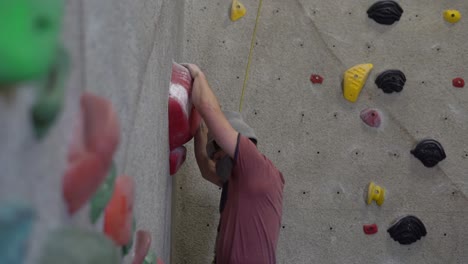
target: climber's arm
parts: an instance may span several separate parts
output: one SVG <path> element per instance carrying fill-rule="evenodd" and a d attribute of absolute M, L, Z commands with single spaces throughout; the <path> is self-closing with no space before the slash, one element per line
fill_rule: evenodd
<path fill-rule="evenodd" d="M 220 107 L 217 99 L 210 87 L 203 73 L 196 65 L 190 64 L 183 64 L 189 69 L 194 80 L 192 91 L 192 101 L 196 109 L 200 114 L 210 132 L 213 136 L 217 144 L 232 158 L 234 157 L 238 134 L 232 127 L 225 117 Z"/>
<path fill-rule="evenodd" d="M 220 187 L 222 187 L 222 183 L 220 178 L 216 174 L 215 166 L 215 162 L 209 158 L 206 151 L 207 137 L 207 131 L 206 127 L 203 122 L 202 122 L 194 137 L 194 148 L 196 160 L 203 178 L 207 180 Z"/>

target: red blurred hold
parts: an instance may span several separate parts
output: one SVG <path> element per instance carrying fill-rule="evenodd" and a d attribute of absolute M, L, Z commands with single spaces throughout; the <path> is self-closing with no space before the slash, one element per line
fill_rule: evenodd
<path fill-rule="evenodd" d="M 322 84 L 324 79 L 323 78 L 322 76 L 316 74 L 312 74 L 310 78 L 310 81 L 314 84 Z"/>
<path fill-rule="evenodd" d="M 367 109 L 362 110 L 360 114 L 360 116 L 364 123 L 371 127 L 375 127 L 376 128 L 380 127 L 381 123 L 381 120 L 379 112 L 377 110 L 369 108 L 365 108 Z"/>
<path fill-rule="evenodd" d="M 124 175 L 117 177 L 112 197 L 104 212 L 104 233 L 115 242 L 116 245 L 121 246 L 126 245 L 130 242 L 132 234 L 133 204 L 134 206 L 134 183 L 132 178 L 126 175 Z"/>
<path fill-rule="evenodd" d="M 179 169 L 184 162 L 186 158 L 186 153 L 187 151 L 185 147 L 183 146 L 182 146 L 175 149 L 170 152 L 170 175 L 174 175 Z"/>
<path fill-rule="evenodd" d="M 193 136 L 198 128 L 201 118 L 193 106 L 191 100 L 191 93 L 193 82 L 191 75 L 188 69 L 183 66 L 173 62 L 172 70 L 172 74 L 169 92 L 169 102 L 168 106 L 169 124 L 169 139 L 170 151 L 181 146 L 193 138 Z"/>
<path fill-rule="evenodd" d="M 465 86 L 465 82 L 463 78 L 458 77 L 458 78 L 453 79 L 452 82 L 453 86 L 459 88 L 463 88 Z"/>
<path fill-rule="evenodd" d="M 151 243 L 151 236 L 149 232 L 148 231 L 138 230 L 136 233 L 136 241 L 134 257 L 132 261 L 132 264 L 142 264 L 144 260 L 148 253 Z"/>
<path fill-rule="evenodd" d="M 164 263 L 159 257 L 157 260 L 157 264 L 164 264 Z"/>
<path fill-rule="evenodd" d="M 378 228 L 376 224 L 371 224 L 369 225 L 364 225 L 363 228 L 364 233 L 368 235 L 374 234 L 378 232 Z"/>
<path fill-rule="evenodd" d="M 68 155 L 68 166 L 65 172 L 63 183 L 63 195 L 68 208 L 68 211 L 71 215 L 81 208 L 92 196 L 104 180 L 111 165 L 112 159 L 120 138 L 119 126 L 116 114 L 110 102 L 110 101 L 92 94 L 85 92 L 81 97 L 81 110 L 76 122 L 73 133 Z"/>

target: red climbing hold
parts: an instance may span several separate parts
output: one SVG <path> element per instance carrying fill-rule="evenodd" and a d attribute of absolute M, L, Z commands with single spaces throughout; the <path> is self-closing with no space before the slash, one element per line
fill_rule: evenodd
<path fill-rule="evenodd" d="M 183 66 L 173 62 L 172 70 L 172 74 L 169 92 L 168 114 L 169 118 L 169 139 L 170 151 L 186 143 L 191 139 L 198 128 L 201 118 L 193 106 L 191 100 L 191 92 L 193 79 L 188 69 Z"/>
<path fill-rule="evenodd" d="M 104 233 L 114 241 L 116 245 L 122 246 L 128 244 L 131 239 L 132 233 L 133 206 L 134 202 L 134 183 L 131 177 L 124 175 L 118 177 L 115 182 L 114 192 L 110 201 L 105 210 L 104 217 Z"/>
<path fill-rule="evenodd" d="M 456 78 L 454 79 L 453 79 L 452 83 L 454 87 L 461 88 L 463 88 L 465 85 L 464 79 L 462 78 Z"/>
<path fill-rule="evenodd" d="M 113 156 L 118 144 L 120 136 L 118 120 L 115 112 L 110 101 L 92 94 L 85 92 L 81 98 L 81 110 L 77 120 L 77 124 L 73 133 L 68 155 L 68 166 L 65 172 L 63 183 L 63 195 L 70 214 L 74 213 L 79 209 L 91 198 L 105 178 L 110 168 Z"/>
<path fill-rule="evenodd" d="M 132 261 L 132 264 L 142 264 L 144 260 L 148 253 L 151 243 L 151 236 L 149 232 L 148 231 L 138 230 L 136 233 L 136 241 L 134 257 Z"/>
<path fill-rule="evenodd" d="M 371 224 L 369 225 L 364 225 L 363 228 L 364 233 L 368 235 L 374 234 L 378 232 L 378 228 L 376 224 Z"/>
<path fill-rule="evenodd" d="M 182 146 L 175 149 L 170 152 L 170 175 L 174 175 L 179 169 L 185 160 L 186 158 L 186 148 L 183 146 Z"/>
<path fill-rule="evenodd" d="M 322 84 L 323 82 L 323 77 L 319 75 L 315 74 L 312 74 L 310 78 L 310 81 L 314 84 Z"/>
<path fill-rule="evenodd" d="M 377 128 L 380 126 L 381 122 L 380 114 L 379 113 L 376 109 L 367 108 L 363 110 L 362 110 L 360 114 L 360 116 L 364 123 L 371 127 L 375 127 Z"/>

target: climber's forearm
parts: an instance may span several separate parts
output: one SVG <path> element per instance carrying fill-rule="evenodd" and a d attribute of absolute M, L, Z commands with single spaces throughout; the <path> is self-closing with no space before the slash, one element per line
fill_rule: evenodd
<path fill-rule="evenodd" d="M 202 117 L 207 126 L 213 135 L 214 138 L 218 144 L 233 159 L 237 140 L 237 133 L 229 123 L 222 112 L 218 101 L 207 81 L 203 73 L 199 72 L 195 77 L 192 93 L 192 101 L 195 107 Z"/>
<path fill-rule="evenodd" d="M 216 174 L 215 167 L 215 163 L 211 160 L 209 158 L 206 152 L 207 130 L 203 122 L 202 121 L 199 128 L 194 137 L 194 150 L 197 163 L 203 178 L 207 180 L 220 187 L 222 186 L 222 182 Z"/>

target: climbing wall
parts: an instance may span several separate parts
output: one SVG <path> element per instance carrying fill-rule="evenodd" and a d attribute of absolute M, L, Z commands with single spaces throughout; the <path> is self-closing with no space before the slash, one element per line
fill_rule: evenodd
<path fill-rule="evenodd" d="M 132 1 L 44 0 L 39 4 L 33 0 L 19 0 L 0 3 L 0 77 L 0 169 L 0 264 L 39 263 L 112 263 L 153 264 L 170 263 L 171 240 L 172 185 L 169 169 L 168 117 L 167 107 L 173 60 L 180 60 L 183 16 L 177 16 L 183 9 L 183 1 Z"/>
<path fill-rule="evenodd" d="M 242 0 L 248 12 L 244 17 L 234 22 L 229 19 L 231 1 L 187 0 L 185 8 L 184 52 L 183 59 L 200 65 L 225 110 L 239 110 L 250 48 L 253 43 L 251 63 L 242 101 L 242 112 L 246 120 L 258 133 L 260 150 L 273 161 L 284 174 L 285 180 L 283 217 L 277 255 L 278 263 L 468 263 L 467 247 L 468 194 L 468 88 L 455 88 L 451 80 L 458 77 L 467 79 L 468 47 L 467 19 L 463 18 L 455 24 L 444 21 L 443 12 L 447 9 L 455 9 L 465 16 L 468 12 L 467 4 L 462 1 L 398 1 L 403 11 L 400 20 L 390 25 L 382 25 L 368 17 L 367 11 L 376 1 L 365 0 L 347 1 L 308 1 L 304 0 L 264 1 L 260 11 L 255 39 L 251 42 L 260 0 Z M 173 251 L 173 263 L 208 263 L 212 260 L 217 227 L 220 190 L 200 177 L 193 153 L 193 147 L 189 145 L 187 161 L 176 176 Z M 395 221 L 406 215 L 417 216 L 425 226 L 427 234 L 412 245 L 402 245 L 392 239 L 387 231 Z M 356 65 L 370 62 L 373 66 L 356 102 L 350 102 L 343 97 L 343 78 L 345 71 Z M 426 167 L 410 152 L 422 139 L 435 139 L 444 147 L 446 158 L 433 168 Z M 385 70 L 400 70 L 405 76 L 406 82 L 402 91 L 386 94 L 374 82 Z M 386 190 L 384 204 L 366 203 L 367 185 L 372 181 Z M 367 126 L 360 118 L 361 111 L 367 108 L 377 109 L 382 120 L 379 128 Z M 362 229 L 364 224 L 376 224 L 379 232 L 367 236 Z M 323 83 L 311 83 L 311 73 L 323 77 Z"/>

